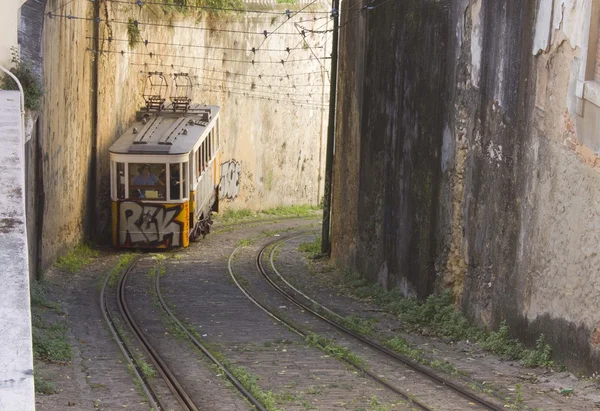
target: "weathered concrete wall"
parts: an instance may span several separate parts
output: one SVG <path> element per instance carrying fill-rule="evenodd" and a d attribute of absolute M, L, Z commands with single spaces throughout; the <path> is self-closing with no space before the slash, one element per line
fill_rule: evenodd
<path fill-rule="evenodd" d="M 132 122 L 136 110 L 143 105 L 142 95 L 147 71 L 162 71 L 171 83 L 170 75 L 176 72 L 187 72 L 195 78 L 194 101 L 221 105 L 221 128 L 223 169 L 234 168 L 236 172 L 226 174 L 234 179 L 225 183 L 240 188 L 220 203 L 226 207 L 268 208 L 273 206 L 306 203 L 317 204 L 323 195 L 321 180 L 329 85 L 321 64 L 328 66 L 327 33 L 306 33 L 309 47 L 302 44 L 302 37 L 291 23 L 297 22 L 308 28 L 324 30 L 330 26 L 325 3 L 311 6 L 306 13 L 288 20 L 285 14 L 286 5 L 248 4 L 249 8 L 278 12 L 278 15 L 247 13 L 210 15 L 165 14 L 158 6 L 139 8 L 116 3 L 100 2 L 99 44 L 93 44 L 93 22 L 84 19 L 93 17 L 93 2 L 73 2 L 64 7 L 59 2 L 48 0 L 47 10 L 57 14 L 45 20 L 44 45 L 44 74 L 47 87 L 43 141 L 45 165 L 43 177 L 45 190 L 43 264 L 47 265 L 67 247 L 79 240 L 95 224 L 97 239 L 108 238 L 110 226 L 109 187 L 109 147 Z M 93 99 L 92 71 L 94 58 L 98 59 L 99 71 L 96 202 L 86 205 L 91 174 Z M 141 42 L 129 46 L 128 20 L 137 20 Z M 263 30 L 273 31 L 286 21 L 275 33 L 264 41 Z"/>
<path fill-rule="evenodd" d="M 447 23 L 443 2 L 392 2 L 358 17 L 356 23 L 345 25 L 341 36 L 338 126 L 334 178 L 334 206 L 349 213 L 333 213 L 332 225 L 334 258 L 341 258 L 387 286 L 399 286 L 409 295 L 424 295 L 433 290 L 433 260 L 436 241 L 434 231 L 438 187 L 441 172 L 440 163 L 444 114 L 445 46 Z M 346 2 L 346 19 L 351 18 L 358 8 L 356 2 Z M 348 247 L 352 251 L 345 256 Z"/>
<path fill-rule="evenodd" d="M 84 20 L 61 20 L 57 18 L 46 18 L 43 36 L 43 82 L 45 91 L 42 116 L 43 120 L 41 142 L 43 162 L 40 172 L 43 180 L 42 198 L 44 199 L 41 229 L 43 233 L 41 242 L 42 252 L 42 269 L 46 268 L 59 256 L 83 238 L 91 148 L 91 109 L 90 105 L 91 71 L 91 53 L 85 52 L 89 42 L 81 35 L 90 34 L 89 24 Z M 90 3 L 75 1 L 64 7 L 64 2 L 57 0 L 48 0 L 46 7 L 48 11 L 86 17 L 91 14 Z"/>
<path fill-rule="evenodd" d="M 400 287 L 406 294 L 424 296 L 434 288 L 452 288 L 464 312 L 482 325 L 493 328 L 506 319 L 514 334 L 531 343 L 543 332 L 553 345 L 559 362 L 590 371 L 599 366 L 598 346 L 600 339 L 595 313 L 600 307 L 595 286 L 600 257 L 597 252 L 599 211 L 597 205 L 600 188 L 599 160 L 594 142 L 599 133 L 593 83 L 580 88 L 581 72 L 586 72 L 584 54 L 594 63 L 597 57 L 584 49 L 598 34 L 589 23 L 593 2 L 557 1 L 508 1 L 457 0 L 445 2 L 406 2 L 407 10 L 391 20 L 386 17 L 399 11 L 400 4 L 386 5 L 342 29 L 341 74 L 334 184 L 333 259 L 361 271 L 384 285 Z M 359 69 L 367 53 L 379 62 L 365 70 Z M 405 47 L 413 29 L 424 38 L 411 47 Z M 346 14 L 358 9 L 365 2 L 347 1 Z M 445 29 L 436 42 L 441 50 L 425 40 Z M 420 67 L 418 77 L 405 76 L 413 66 Z M 390 101 L 392 108 L 378 105 L 377 101 Z M 383 78 L 388 88 L 374 86 Z M 396 94 L 405 92 L 406 100 L 395 99 Z M 391 74 L 406 79 L 399 85 Z M 589 90 L 587 100 L 578 90 Z M 384 33 L 392 41 L 381 42 Z M 594 39 L 588 48 L 598 48 Z M 397 61 L 395 73 L 389 68 Z M 372 39 L 381 39 L 375 48 Z"/>

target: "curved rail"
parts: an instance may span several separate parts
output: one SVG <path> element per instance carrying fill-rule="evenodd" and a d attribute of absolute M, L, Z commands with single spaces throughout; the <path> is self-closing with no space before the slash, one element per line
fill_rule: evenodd
<path fill-rule="evenodd" d="M 123 338 L 120 334 L 114 320 L 107 307 L 106 298 L 106 290 L 111 274 L 112 273 L 108 273 L 103 284 L 100 296 L 100 305 L 103 316 L 108 327 L 114 339 L 123 355 L 130 366 L 135 376 L 138 380 L 142 389 L 152 408 L 156 411 L 166 410 L 166 408 L 162 406 L 158 397 L 153 391 L 151 386 L 141 372 L 135 360 L 135 358 L 124 342 Z M 136 262 L 134 261 L 130 265 L 128 269 Z"/>
<path fill-rule="evenodd" d="M 130 265 L 121 278 L 117 290 L 117 300 L 120 311 L 128 325 L 137 337 L 144 349 L 168 387 L 185 410 L 192 411 L 200 411 L 193 402 L 187 393 L 167 366 L 160 356 L 152 346 L 135 321 L 129 310 L 126 300 L 126 282 L 134 264 Z"/>
<path fill-rule="evenodd" d="M 430 370 L 411 360 L 371 340 L 324 316 L 305 304 L 299 301 L 284 290 L 272 280 L 263 268 L 261 260 L 265 249 L 274 242 L 262 248 L 257 258 L 257 264 L 260 272 L 268 283 L 280 294 L 297 306 L 348 335 L 356 339 L 369 346 L 375 350 L 388 356 L 400 362 L 437 383 L 444 385 L 463 397 L 480 405 L 491 410 L 498 411 L 502 411 L 504 408 L 490 402 L 465 389 L 459 385 L 440 376 Z M 275 273 L 289 286 L 295 291 L 326 312 L 331 313 L 337 318 L 341 318 L 341 316 L 313 300 L 289 284 L 277 270 L 274 263 L 274 254 L 276 247 L 271 250 L 270 257 L 271 265 Z M 276 242 L 282 242 L 290 239 L 281 239 Z"/>
<path fill-rule="evenodd" d="M 160 276 L 156 274 L 155 288 L 162 307 L 170 318 L 175 322 L 197 348 L 205 355 L 218 367 L 222 370 L 230 381 L 248 400 L 257 410 L 264 411 L 268 411 L 240 382 L 211 352 L 192 334 L 184 324 L 182 324 L 169 308 L 163 298 L 160 288 Z"/>
<path fill-rule="evenodd" d="M 251 294 L 249 290 L 239 282 L 234 273 L 232 266 L 232 261 L 235 254 L 243 246 L 239 246 L 234 250 L 230 256 L 228 265 L 229 269 L 229 273 L 232 279 L 241 291 L 245 295 L 256 305 L 274 319 L 285 326 L 289 329 L 303 338 L 307 338 L 307 334 L 293 325 L 289 322 L 275 314 Z M 370 371 L 352 362 L 342 358 L 342 360 L 362 373 L 394 393 L 398 395 L 408 402 L 420 409 L 426 411 L 433 411 L 432 409 L 414 398 L 411 394 L 408 394 L 391 385 Z M 280 240 L 276 240 L 269 243 L 262 248 L 257 259 L 257 268 L 260 264 L 258 261 L 264 250 L 269 246 Z"/>

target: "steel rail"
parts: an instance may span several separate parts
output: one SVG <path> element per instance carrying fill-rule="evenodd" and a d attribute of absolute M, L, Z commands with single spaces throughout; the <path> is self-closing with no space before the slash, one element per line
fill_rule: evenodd
<path fill-rule="evenodd" d="M 262 248 L 257 259 L 257 265 L 260 265 L 259 270 L 268 283 L 283 296 L 295 305 L 346 334 L 356 339 L 369 346 L 375 350 L 397 360 L 433 381 L 443 385 L 451 389 L 462 397 L 475 402 L 488 409 L 496 411 L 502 411 L 504 408 L 490 402 L 465 389 L 459 385 L 440 376 L 421 365 L 371 340 L 324 316 L 305 304 L 299 301 L 284 290 L 270 278 L 262 266 L 260 260 L 265 250 L 270 244 Z M 277 270 L 274 264 L 273 258 L 276 247 L 271 250 L 270 257 L 271 265 L 276 274 L 289 286 L 309 301 L 325 311 L 333 314 L 338 318 L 342 317 L 338 314 L 333 312 L 329 309 L 311 299 L 288 283 Z M 290 239 L 281 239 L 276 241 L 281 243 Z"/>
<path fill-rule="evenodd" d="M 244 246 L 239 246 L 234 250 L 230 256 L 228 265 L 231 278 L 246 297 L 250 299 L 257 306 L 271 317 L 295 333 L 304 338 L 307 338 L 307 333 L 301 330 L 283 318 L 274 313 L 265 305 L 252 295 L 249 290 L 239 282 L 234 273 L 232 266 L 232 260 L 237 251 Z M 340 359 L 351 366 L 397 395 L 418 408 L 425 411 L 433 411 L 431 408 L 417 400 L 411 395 L 404 392 L 396 387 L 391 385 L 387 382 L 370 371 L 344 358 Z M 266 248 L 275 243 L 282 240 L 274 240 L 265 245 L 261 250 L 256 260 L 257 267 L 260 271 L 260 257 Z M 320 349 L 324 348 L 319 344 Z"/>
<path fill-rule="evenodd" d="M 160 288 L 160 276 L 156 274 L 155 288 L 162 307 L 170 318 L 175 322 L 197 348 L 205 355 L 218 367 L 222 370 L 230 381 L 248 400 L 257 410 L 262 411 L 268 411 L 241 383 L 208 349 L 205 345 L 200 342 L 188 329 L 184 324 L 183 325 L 170 309 L 163 298 Z"/>
<path fill-rule="evenodd" d="M 105 321 L 111 333 L 121 352 L 130 366 L 152 408 L 156 411 L 162 411 L 167 409 L 161 403 L 158 397 L 147 380 L 143 375 L 140 370 L 131 351 L 124 342 L 124 338 L 121 335 L 111 314 L 107 306 L 106 288 L 112 273 L 108 273 L 103 284 L 100 295 L 100 306 Z M 135 262 L 135 261 L 130 264 L 130 268 Z"/>
<path fill-rule="evenodd" d="M 118 286 L 117 299 L 119 309 L 131 330 L 133 331 L 149 357 L 170 390 L 185 410 L 192 411 L 199 411 L 199 409 L 193 402 L 189 396 L 157 352 L 152 346 L 135 321 L 130 311 L 126 301 L 126 281 L 134 265 L 130 265 L 121 278 Z"/>

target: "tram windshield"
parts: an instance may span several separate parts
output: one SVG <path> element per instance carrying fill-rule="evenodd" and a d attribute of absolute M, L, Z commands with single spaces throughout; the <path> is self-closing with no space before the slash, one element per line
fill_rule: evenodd
<path fill-rule="evenodd" d="M 165 200 L 166 196 L 165 179 L 166 181 L 166 164 L 156 164 L 146 163 L 142 164 L 136 163 L 129 163 L 129 198 Z"/>

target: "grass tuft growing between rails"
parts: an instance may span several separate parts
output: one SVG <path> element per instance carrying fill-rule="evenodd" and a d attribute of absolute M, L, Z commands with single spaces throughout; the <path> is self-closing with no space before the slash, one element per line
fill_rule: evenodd
<path fill-rule="evenodd" d="M 542 334 L 538 339 L 535 348 L 527 349 L 521 342 L 510 338 L 508 326 L 504 321 L 497 331 L 484 331 L 471 324 L 462 313 L 456 310 L 451 292 L 447 291 L 439 295 L 432 295 L 424 301 L 403 297 L 398 290 L 386 290 L 378 284 L 371 283 L 356 273 L 348 270 L 343 273 L 342 280 L 342 288 L 347 292 L 362 300 L 373 303 L 388 312 L 396 316 L 404 325 L 405 330 L 409 332 L 415 332 L 426 335 L 457 340 L 469 340 L 477 342 L 480 347 L 489 352 L 500 356 L 505 359 L 518 360 L 524 365 L 530 367 L 550 367 L 554 365 L 551 358 L 552 350 Z"/>
<path fill-rule="evenodd" d="M 305 341 L 308 345 L 314 347 L 321 349 L 334 358 L 343 359 L 355 365 L 363 365 L 363 361 L 355 354 L 346 348 L 334 343 L 333 340 L 327 339 L 317 334 L 311 332 L 307 336 Z"/>
<path fill-rule="evenodd" d="M 117 282 L 122 273 L 124 272 L 135 257 L 135 254 L 131 253 L 125 253 L 120 256 L 117 264 L 111 272 L 108 283 L 110 286 L 114 286 Z"/>
<path fill-rule="evenodd" d="M 258 383 L 259 378 L 248 371 L 245 367 L 232 365 L 230 361 L 222 354 L 210 348 L 211 352 L 223 365 L 241 384 L 246 390 L 269 411 L 277 411 L 280 409 L 276 407 L 277 399 L 277 395 L 269 390 L 266 391 L 261 388 Z M 224 380 L 229 381 L 224 373 L 219 373 L 219 376 L 223 378 Z M 219 366 L 213 365 L 214 368 L 220 371 L 222 371 Z"/>
<path fill-rule="evenodd" d="M 83 243 L 76 246 L 68 253 L 64 256 L 59 258 L 55 264 L 58 268 L 66 271 L 70 273 L 76 273 L 84 267 L 92 262 L 93 259 L 98 256 L 98 252 L 92 249 L 88 244 Z"/>

